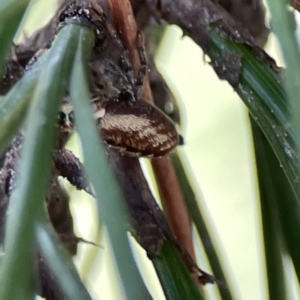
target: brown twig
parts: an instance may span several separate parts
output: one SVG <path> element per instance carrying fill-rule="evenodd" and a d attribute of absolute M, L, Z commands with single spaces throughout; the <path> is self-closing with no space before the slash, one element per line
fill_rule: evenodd
<path fill-rule="evenodd" d="M 160 189 L 164 199 L 164 205 L 168 215 L 171 226 L 177 238 L 180 243 L 188 252 L 195 260 L 192 234 L 191 221 L 186 208 L 186 205 L 183 198 L 181 189 L 173 166 L 169 157 L 165 155 L 165 157 L 152 160 L 152 166 Z"/>
<path fill-rule="evenodd" d="M 136 77 L 140 64 L 139 57 L 137 47 L 137 27 L 133 13 L 130 1 L 128 0 L 109 0 L 109 2 L 111 9 L 115 25 L 117 32 L 125 46 L 128 50 L 135 75 Z"/>

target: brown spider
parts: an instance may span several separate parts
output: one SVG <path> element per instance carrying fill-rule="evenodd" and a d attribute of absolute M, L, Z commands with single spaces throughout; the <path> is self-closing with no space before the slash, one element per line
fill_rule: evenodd
<path fill-rule="evenodd" d="M 93 102 L 96 108 L 95 118 L 100 126 L 102 135 L 106 143 L 111 147 L 117 148 L 122 152 L 126 153 L 132 156 L 151 156 L 156 157 L 164 155 L 171 151 L 175 147 L 182 142 L 182 138 L 177 132 L 175 126 L 171 120 L 157 108 L 141 98 L 144 77 L 146 73 L 146 61 L 142 47 L 139 47 L 141 66 L 136 80 L 134 77 L 133 72 L 126 49 L 123 50 L 122 61 L 125 67 L 125 73 L 116 65 L 110 61 L 106 61 L 102 63 L 95 62 L 90 69 L 93 77 L 92 84 L 97 83 L 96 78 L 108 79 L 107 83 L 116 82 L 120 83 L 109 90 L 117 93 L 114 95 L 104 96 L 99 100 L 102 91 L 97 87 L 92 86 Z"/>
<path fill-rule="evenodd" d="M 141 40 L 141 34 L 137 33 L 139 42 L 138 48 L 141 65 L 136 79 L 131 65 L 128 52 L 110 23 L 106 20 L 106 16 L 100 12 L 101 24 L 101 30 L 95 29 L 103 33 L 103 26 L 106 30 L 106 33 L 111 37 L 120 50 L 121 67 L 112 60 L 97 58 L 90 63 L 90 87 L 92 102 L 94 104 L 95 112 L 94 116 L 101 130 L 102 137 L 108 146 L 118 149 L 121 152 L 133 156 L 138 156 L 159 157 L 168 153 L 178 145 L 183 143 L 183 139 L 178 133 L 174 124 L 163 112 L 142 98 L 143 83 L 147 70 L 147 64 L 143 46 Z M 87 9 L 83 10 L 77 9 L 80 13 L 80 17 L 89 18 L 91 14 Z M 75 11 L 74 6 L 71 8 L 73 17 Z M 68 15 L 65 11 L 63 15 Z M 65 118 L 65 113 L 61 114 Z M 62 122 L 61 127 L 65 125 Z"/>

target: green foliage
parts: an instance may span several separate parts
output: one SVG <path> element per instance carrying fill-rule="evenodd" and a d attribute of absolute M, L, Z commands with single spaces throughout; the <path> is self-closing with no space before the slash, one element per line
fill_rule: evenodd
<path fill-rule="evenodd" d="M 0 4 L 0 38 L 1 42 L 0 53 L 0 68 L 1 66 L 0 76 L 2 76 L 2 66 L 6 56 L 9 49 L 14 35 L 20 23 L 22 17 L 29 2 L 29 0 L 14 0 L 10 1 L 2 1 Z"/>

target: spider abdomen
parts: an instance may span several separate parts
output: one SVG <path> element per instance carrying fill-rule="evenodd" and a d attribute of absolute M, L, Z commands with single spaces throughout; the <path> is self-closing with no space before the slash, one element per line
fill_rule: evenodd
<path fill-rule="evenodd" d="M 135 156 L 144 156 L 157 157 L 162 156 L 168 153 L 179 144 L 182 144 L 182 138 L 178 133 L 173 122 L 158 109 L 149 103 L 143 100 L 133 102 L 129 101 L 121 101 L 116 99 L 112 99 L 105 103 L 104 108 L 105 112 L 103 117 L 99 118 L 103 138 L 109 146 L 120 149 L 130 155 Z"/>

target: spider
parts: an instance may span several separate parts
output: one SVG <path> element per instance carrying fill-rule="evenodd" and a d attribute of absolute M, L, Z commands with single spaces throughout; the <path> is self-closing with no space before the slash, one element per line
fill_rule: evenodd
<path fill-rule="evenodd" d="M 93 102 L 96 108 L 95 118 L 100 126 L 103 138 L 108 145 L 132 156 L 151 156 L 156 157 L 165 155 L 182 142 L 182 138 L 177 132 L 175 127 L 172 121 L 156 107 L 147 102 L 141 97 L 143 86 L 144 77 L 146 73 L 146 60 L 143 52 L 143 48 L 139 47 L 141 66 L 136 80 L 134 76 L 127 54 L 128 50 L 124 50 L 125 55 L 122 55 L 122 61 L 125 66 L 125 73 L 116 65 L 110 61 L 106 61 L 100 65 L 96 63 L 92 66 L 91 74 L 97 78 L 100 74 L 102 78 L 107 77 L 109 83 L 118 81 L 119 85 L 114 85 L 117 95 L 99 100 L 99 89 L 92 88 L 92 93 L 97 97 L 93 97 Z M 96 79 L 91 82 L 97 83 Z"/>
<path fill-rule="evenodd" d="M 90 76 L 90 87 L 92 102 L 95 109 L 94 117 L 100 129 L 103 139 L 109 147 L 116 148 L 122 153 L 134 156 L 160 157 L 168 153 L 178 145 L 183 143 L 183 139 L 178 133 L 172 120 L 156 107 L 143 99 L 142 94 L 144 80 L 147 70 L 147 63 L 144 48 L 141 41 L 141 35 L 138 31 L 137 37 L 139 42 L 138 49 L 141 65 L 135 78 L 128 51 L 111 25 L 107 20 L 103 12 L 101 14 L 102 24 L 111 38 L 121 51 L 120 57 L 123 70 L 113 60 L 97 58 L 92 61 L 89 66 Z M 81 16 L 89 17 L 90 13 L 86 10 L 81 10 Z M 73 115 L 66 119 L 72 123 Z M 63 118 L 67 118 L 65 113 L 60 113 Z M 66 125 L 61 121 L 61 128 Z M 65 105 L 70 105 L 67 101 Z M 71 110 L 69 114 L 74 114 Z"/>

